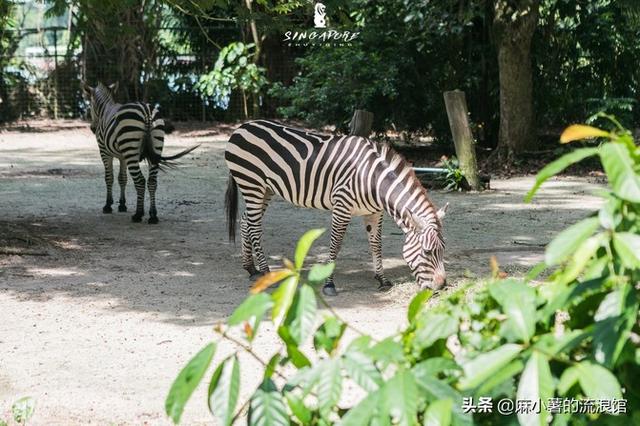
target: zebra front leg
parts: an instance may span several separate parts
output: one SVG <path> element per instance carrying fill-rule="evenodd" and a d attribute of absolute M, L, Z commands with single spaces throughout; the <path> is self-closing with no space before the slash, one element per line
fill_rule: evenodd
<path fill-rule="evenodd" d="M 382 222 L 383 218 L 383 212 L 379 212 L 364 217 L 364 222 L 366 231 L 373 260 L 375 274 L 375 278 L 379 283 L 378 291 L 386 291 L 392 287 L 392 283 L 384 276 L 382 260 L 381 239 Z"/>
<path fill-rule="evenodd" d="M 240 224 L 240 232 L 242 244 L 242 265 L 245 270 L 249 273 L 250 277 L 255 276 L 258 272 L 254 264 L 253 257 L 252 244 L 250 239 L 248 235 L 247 224 L 247 215 L 246 210 L 242 216 Z"/>
<path fill-rule="evenodd" d="M 148 181 L 147 185 L 150 197 L 150 204 L 148 224 L 157 224 L 159 221 L 157 215 L 156 205 L 156 201 L 157 177 L 158 172 L 159 168 L 158 165 L 151 165 L 149 169 L 149 174 Z"/>
<path fill-rule="evenodd" d="M 346 230 L 351 220 L 351 214 L 345 210 L 337 209 L 334 208 L 332 216 L 332 220 L 330 240 L 330 245 L 329 262 L 335 262 L 339 253 Z M 334 282 L 334 274 L 332 274 L 326 281 L 322 290 L 324 295 L 333 296 L 337 295 Z"/>
<path fill-rule="evenodd" d="M 139 162 L 128 163 L 128 170 L 132 177 L 137 194 L 136 213 L 132 217 L 132 222 L 141 222 L 144 212 L 145 184 L 145 179 L 139 167 Z"/>
<path fill-rule="evenodd" d="M 112 207 L 113 202 L 112 189 L 114 179 L 113 172 L 113 157 L 105 153 L 101 152 L 100 154 L 105 170 L 105 179 L 106 187 L 107 191 L 106 202 L 103 208 L 103 213 L 112 213 Z"/>
<path fill-rule="evenodd" d="M 120 188 L 120 196 L 118 210 L 120 212 L 127 212 L 126 204 L 126 200 L 125 196 L 127 180 L 127 168 L 124 159 L 120 159 L 120 165 L 119 170 L 118 181 Z"/>

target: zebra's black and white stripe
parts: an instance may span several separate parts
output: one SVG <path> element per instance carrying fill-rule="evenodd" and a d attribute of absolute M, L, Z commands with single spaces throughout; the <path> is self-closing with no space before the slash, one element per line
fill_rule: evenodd
<path fill-rule="evenodd" d="M 311 133 L 265 120 L 258 120 L 244 124 L 233 133 L 227 146 L 225 158 L 230 171 L 230 177 L 226 197 L 227 218 L 230 238 L 235 239 L 235 224 L 238 206 L 237 195 L 238 186 L 247 206 L 241 220 L 242 255 L 243 267 L 252 275 L 269 271 L 262 247 L 262 219 L 271 197 L 275 194 L 298 206 L 332 211 L 329 261 L 335 261 L 347 227 L 353 216 L 363 216 L 373 258 L 376 278 L 384 289 L 392 285 L 383 275 L 381 245 L 382 214 L 386 211 L 406 234 L 403 255 L 421 288 L 439 289 L 445 284 L 444 245 L 441 220 L 444 215 L 444 209 L 437 211 L 413 171 L 399 155 L 386 145 L 380 146 L 365 138 L 354 136 L 333 137 Z M 327 281 L 323 290 L 327 294 L 336 294 L 332 275 Z M 253 254 L 259 268 L 254 265 Z"/>
<path fill-rule="evenodd" d="M 131 175 L 137 194 L 136 212 L 131 219 L 135 222 L 140 222 L 144 214 L 145 183 L 150 195 L 149 224 L 158 223 L 156 204 L 157 174 L 162 165 L 171 165 L 171 161 L 179 158 L 194 150 L 196 146 L 169 157 L 162 157 L 165 132 L 163 119 L 159 115 L 157 107 L 153 109 L 149 104 L 140 102 L 121 104 L 115 102 L 113 94 L 117 88 L 117 83 L 107 87 L 100 82 L 95 88 L 83 83 L 84 91 L 90 99 L 91 129 L 96 137 L 105 171 L 105 179 L 107 190 L 106 204 L 103 208 L 103 213 L 111 213 L 113 204 L 112 187 L 114 179 L 113 170 L 113 158 L 118 158 L 120 162 L 118 178 L 120 189 L 119 212 L 127 211 L 125 193 L 127 181 L 127 169 Z M 148 182 L 140 170 L 140 163 L 145 160 L 149 162 Z"/>

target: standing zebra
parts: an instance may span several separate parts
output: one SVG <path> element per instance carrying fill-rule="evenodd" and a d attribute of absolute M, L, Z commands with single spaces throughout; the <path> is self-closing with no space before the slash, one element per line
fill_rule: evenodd
<path fill-rule="evenodd" d="M 242 256 L 243 267 L 252 275 L 269 271 L 262 247 L 262 218 L 272 195 L 277 194 L 295 205 L 332 211 L 332 222 L 330 239 L 330 261 L 335 261 L 347 227 L 352 216 L 363 216 L 374 263 L 375 275 L 381 289 L 389 289 L 392 284 L 383 274 L 381 248 L 381 230 L 383 211 L 387 212 L 405 233 L 403 255 L 421 288 L 439 289 L 445 284 L 444 247 L 441 222 L 447 206 L 437 212 L 413 171 L 400 156 L 387 146 L 379 146 L 366 138 L 354 136 L 331 137 L 311 133 L 264 120 L 245 123 L 232 134 L 226 150 L 225 157 L 230 173 L 225 202 L 230 240 L 234 240 L 238 205 L 237 190 L 239 186 L 247 206 L 241 220 Z M 326 295 L 336 295 L 333 275 L 326 280 L 323 290 Z M 254 267 L 253 253 L 258 263 L 258 270 Z"/>
<path fill-rule="evenodd" d="M 158 224 L 155 196 L 158 170 L 163 166 L 171 166 L 171 161 L 179 158 L 194 150 L 197 146 L 190 148 L 170 157 L 162 157 L 165 131 L 164 122 L 160 117 L 157 107 L 152 110 L 150 104 L 139 102 L 120 104 L 115 102 L 113 95 L 117 89 L 117 82 L 107 87 L 101 83 L 94 88 L 83 82 L 83 89 L 90 99 L 91 129 L 96 137 L 105 171 L 105 179 L 107 190 L 106 204 L 103 208 L 104 213 L 112 213 L 113 157 L 119 158 L 120 162 L 118 180 L 120 187 L 120 197 L 118 211 L 123 212 L 127 211 L 125 196 L 128 169 L 132 177 L 137 194 L 136 212 L 132 217 L 132 222 L 141 222 L 144 214 L 145 179 L 140 169 L 140 161 L 147 160 L 149 167 L 147 187 L 150 195 L 149 224 Z"/>

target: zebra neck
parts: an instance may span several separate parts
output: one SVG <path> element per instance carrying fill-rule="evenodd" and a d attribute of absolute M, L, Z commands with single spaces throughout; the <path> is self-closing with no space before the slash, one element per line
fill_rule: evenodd
<path fill-rule="evenodd" d="M 382 207 L 394 220 L 399 227 L 406 233 L 416 229 L 416 222 L 419 222 L 421 227 L 438 227 L 438 221 L 435 208 L 428 198 L 425 190 L 410 169 L 401 171 L 399 175 L 391 173 L 385 178 L 380 188 L 379 195 Z"/>

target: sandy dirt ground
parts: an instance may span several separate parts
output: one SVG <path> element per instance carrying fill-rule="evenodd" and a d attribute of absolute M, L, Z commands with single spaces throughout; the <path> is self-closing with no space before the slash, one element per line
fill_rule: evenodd
<path fill-rule="evenodd" d="M 169 424 L 164 412 L 164 398 L 182 364 L 214 336 L 212 325 L 228 316 L 247 294 L 249 280 L 239 261 L 239 246 L 227 242 L 223 211 L 223 197 L 228 175 L 223 159 L 226 134 L 204 129 L 176 131 L 168 137 L 164 153 L 171 153 L 200 142 L 202 146 L 182 161 L 178 169 L 160 175 L 158 197 L 160 225 L 136 224 L 130 221 L 135 195 L 131 181 L 127 189 L 129 212 L 106 215 L 101 212 L 105 194 L 102 167 L 91 131 L 71 126 L 55 129 L 36 129 L 26 132 L 0 130 L 0 419 L 9 418 L 12 401 L 30 395 L 37 402 L 32 424 Z M 481 194 L 431 193 L 436 206 L 451 202 L 445 225 L 449 282 L 458 283 L 466 276 L 487 274 L 489 257 L 495 254 L 504 270 L 511 274 L 520 274 L 543 257 L 543 248 L 554 233 L 597 209 L 599 201 L 592 193 L 599 185 L 584 178 L 562 178 L 549 182 L 532 205 L 522 204 L 522 198 L 534 180 L 532 176 L 492 182 L 492 190 Z M 398 285 L 388 294 L 377 293 L 361 219 L 354 219 L 338 261 L 336 281 L 340 295 L 330 301 L 338 312 L 357 327 L 380 336 L 391 334 L 404 324 L 405 310 L 415 286 L 400 254 L 403 235 L 387 217 L 383 231 L 383 247 L 388 277 Z M 265 248 L 273 265 L 278 265 L 282 256 L 291 256 L 296 239 L 308 228 L 329 226 L 330 216 L 327 212 L 299 209 L 280 201 L 273 201 L 265 220 Z M 205 388 L 201 387 L 187 406 L 183 424 L 213 423 L 206 406 Z M 244 356 L 241 395 L 248 396 L 258 379 L 257 366 Z M 275 349 L 272 329 L 264 327 L 265 335 L 256 340 L 257 351 L 266 357 Z M 327 234 L 312 249 L 311 260 L 325 260 L 329 242 Z M 235 349 L 226 343 L 219 347 L 215 359 L 220 360 Z"/>

